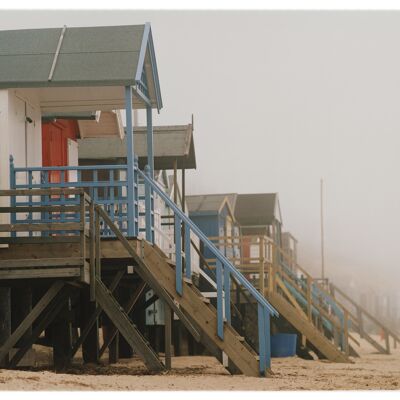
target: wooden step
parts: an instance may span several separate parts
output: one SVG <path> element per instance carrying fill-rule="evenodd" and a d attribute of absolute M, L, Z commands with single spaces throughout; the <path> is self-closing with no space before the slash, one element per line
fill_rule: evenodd
<path fill-rule="evenodd" d="M 148 342 L 141 334 L 135 325 L 133 324 L 128 315 L 116 300 L 107 287 L 96 277 L 96 299 L 101 307 L 113 323 L 118 330 L 124 337 L 131 347 L 135 349 L 141 357 L 146 366 L 152 371 L 160 371 L 164 370 L 164 366 Z"/>
<path fill-rule="evenodd" d="M 289 303 L 284 297 L 276 293 L 268 294 L 268 300 L 274 308 L 276 308 L 280 315 L 286 319 L 291 324 L 302 334 L 306 337 L 309 342 L 314 346 L 329 360 L 335 362 L 351 362 L 347 356 L 342 352 L 331 342 L 310 322 L 299 313 L 294 306 Z"/>
<path fill-rule="evenodd" d="M 179 296 L 175 290 L 175 273 L 174 268 L 170 267 L 163 257 L 148 244 L 145 241 L 142 246 L 138 245 L 144 257 L 143 260 L 152 276 L 158 280 L 162 285 L 171 297 L 179 301 L 180 307 L 202 332 L 201 339 L 203 344 L 210 349 L 217 349 L 224 352 L 228 357 L 230 361 L 239 371 L 248 376 L 260 376 L 259 365 L 255 352 L 248 346 L 246 342 L 242 341 L 240 335 L 228 324 L 224 324 L 224 341 L 217 336 L 217 315 L 215 307 L 208 302 L 204 302 L 204 297 L 194 286 L 183 281 L 183 296 Z"/>

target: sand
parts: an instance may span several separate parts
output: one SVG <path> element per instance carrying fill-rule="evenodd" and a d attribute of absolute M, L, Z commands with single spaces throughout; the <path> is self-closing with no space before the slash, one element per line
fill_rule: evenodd
<path fill-rule="evenodd" d="M 0 390 L 149 390 L 362 390 L 377 389 L 400 390 L 400 349 L 394 349 L 391 355 L 378 354 L 366 343 L 362 342 L 362 347 L 357 349 L 362 358 L 356 358 L 352 364 L 341 364 L 318 360 L 303 360 L 297 357 L 272 359 L 273 376 L 266 378 L 254 378 L 229 375 L 214 357 L 199 356 L 177 357 L 172 358 L 173 370 L 160 375 L 149 375 L 139 359 L 121 360 L 118 364 L 97 366 L 93 365 L 84 366 L 76 365 L 66 373 L 55 373 L 47 370 L 27 371 L 19 371 L 0 370 Z"/>

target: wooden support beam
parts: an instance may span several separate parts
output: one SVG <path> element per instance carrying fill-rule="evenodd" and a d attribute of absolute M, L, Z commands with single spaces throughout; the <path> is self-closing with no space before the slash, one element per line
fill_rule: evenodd
<path fill-rule="evenodd" d="M 81 292 L 80 304 L 81 312 L 81 318 L 80 323 L 82 340 L 81 341 L 83 359 L 85 363 L 97 363 L 99 360 L 99 329 L 98 318 L 92 318 L 96 313 L 96 303 L 91 301 L 90 294 L 90 289 L 85 287 Z M 75 354 L 78 347 L 75 344 L 72 349 L 72 354 Z M 91 324 L 87 324 L 89 320 Z"/>
<path fill-rule="evenodd" d="M 136 289 L 129 300 L 124 306 L 123 308 L 126 313 L 129 314 L 140 297 L 144 290 L 146 286 L 146 282 L 142 282 Z M 118 333 L 118 332 L 117 328 L 113 327 L 111 331 L 108 334 L 108 338 L 104 340 L 103 346 L 101 348 L 99 353 L 101 357 L 109 346 L 114 338 Z"/>
<path fill-rule="evenodd" d="M 97 322 L 100 315 L 102 311 L 101 306 L 97 305 L 94 312 L 92 314 L 85 322 L 84 328 L 81 327 L 81 332 L 80 336 L 73 346 L 72 349 L 72 356 L 74 356 L 88 335 L 91 333 L 93 334 L 92 329 L 93 325 Z M 125 270 L 119 270 L 114 277 L 110 285 L 109 289 L 112 293 L 114 291 L 120 282 L 125 273 Z M 99 353 L 99 359 L 101 356 Z"/>
<path fill-rule="evenodd" d="M 71 321 L 66 316 L 71 312 L 71 306 L 69 301 L 67 301 L 62 303 L 61 310 L 61 315 L 59 314 L 51 325 L 53 348 L 53 363 L 55 371 L 62 371 L 66 369 L 70 364 L 72 358 L 71 354 L 72 342 L 72 328 Z"/>
<path fill-rule="evenodd" d="M 172 314 L 171 309 L 168 304 L 164 302 L 165 327 L 165 366 L 167 370 L 171 370 L 171 357 L 172 353 L 171 349 L 172 327 L 172 318 L 173 312 Z"/>
<path fill-rule="evenodd" d="M 0 287 L 0 349 L 9 339 L 11 335 L 11 288 L 7 287 Z M 4 357 L 2 361 L 0 358 L 0 367 L 6 367 L 9 361 L 8 356 L 8 352 L 6 357 Z"/>
<path fill-rule="evenodd" d="M 29 259 L 1 260 L 0 261 L 0 269 L 18 269 L 34 267 L 49 267 L 72 266 L 79 266 L 83 265 L 84 260 L 80 257 L 72 257 L 68 258 L 51 258 Z"/>
<path fill-rule="evenodd" d="M 137 265 L 137 271 L 141 278 L 148 283 L 157 294 L 167 302 L 193 336 L 196 341 L 200 341 L 200 334 L 197 329 L 193 326 L 185 315 L 169 295 L 163 286 L 155 279 L 151 275 L 148 271 L 143 259 L 138 255 L 142 252 L 137 252 L 135 248 L 130 243 L 103 209 L 103 208 L 97 205 L 96 208 L 106 223 L 114 233 L 130 256 L 133 258 Z"/>
<path fill-rule="evenodd" d="M 149 370 L 156 371 L 162 371 L 164 367 L 157 355 L 150 346 L 149 344 L 130 320 L 128 316 L 119 304 L 99 279 L 96 279 L 96 298 L 100 305 L 104 311 L 127 341 L 131 347 L 135 349 Z"/>
<path fill-rule="evenodd" d="M 13 357 L 10 362 L 9 367 L 12 369 L 16 367 L 25 354 L 38 339 L 41 334 L 61 311 L 64 306 L 65 302 L 69 298 L 70 288 L 65 286 L 53 300 L 50 304 L 46 309 L 46 312 L 41 315 L 38 319 L 36 324 L 35 324 L 30 337 L 26 340 L 24 340 L 16 354 Z"/>
<path fill-rule="evenodd" d="M 32 289 L 29 285 L 25 285 L 21 287 L 13 287 L 11 290 L 11 302 L 12 308 L 11 319 L 12 323 L 11 328 L 14 332 L 17 328 L 32 310 Z M 32 327 L 31 325 L 21 337 L 19 341 L 16 343 L 15 347 L 20 347 L 21 341 L 25 340 L 30 337 L 32 331 Z"/>
<path fill-rule="evenodd" d="M 65 284 L 61 281 L 55 281 L 51 286 L 42 298 L 38 302 L 32 310 L 12 334 L 7 341 L 3 345 L 0 350 L 0 363 L 8 354 L 11 349 L 15 346 L 18 341 L 32 325 L 39 316 L 59 292 Z"/>
<path fill-rule="evenodd" d="M 0 232 L 18 232 L 39 231 L 79 231 L 83 229 L 83 224 L 74 222 L 66 222 L 62 223 L 60 222 L 58 223 L 42 223 L 20 224 L 0 224 Z"/>

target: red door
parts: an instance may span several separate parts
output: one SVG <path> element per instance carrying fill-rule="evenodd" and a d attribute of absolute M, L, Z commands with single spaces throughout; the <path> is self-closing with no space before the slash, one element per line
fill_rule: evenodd
<path fill-rule="evenodd" d="M 78 136 L 78 125 L 76 121 L 72 120 L 58 120 L 55 122 L 42 123 L 42 160 L 43 166 L 68 166 L 68 139 L 76 140 Z M 61 181 L 61 175 L 60 171 L 52 171 L 49 175 L 49 181 L 53 183 L 57 183 Z M 67 181 L 69 176 L 64 176 Z"/>

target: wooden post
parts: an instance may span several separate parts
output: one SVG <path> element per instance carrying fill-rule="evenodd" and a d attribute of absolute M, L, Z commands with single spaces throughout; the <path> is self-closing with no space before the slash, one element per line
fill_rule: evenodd
<path fill-rule="evenodd" d="M 11 303 L 12 307 L 11 318 L 11 330 L 14 331 L 32 310 L 32 290 L 28 285 L 23 287 L 15 287 L 11 289 Z M 22 336 L 20 340 L 16 343 L 15 347 L 19 348 L 22 342 L 28 340 L 31 335 L 32 331 L 32 325 Z"/>
<path fill-rule="evenodd" d="M 273 244 L 273 250 L 271 256 L 271 263 L 269 267 L 268 282 L 268 290 L 269 294 L 273 294 L 274 292 L 275 287 L 274 283 L 275 267 L 274 269 L 275 257 L 275 252 L 274 247 L 275 249 L 275 244 Z"/>
<path fill-rule="evenodd" d="M 364 338 L 364 331 L 363 324 L 362 311 L 360 307 L 357 307 L 357 317 L 358 321 L 359 333 L 361 338 Z"/>
<path fill-rule="evenodd" d="M 390 354 L 390 347 L 389 334 L 387 330 L 385 328 L 384 332 L 385 338 L 385 342 L 386 350 L 387 354 Z"/>
<path fill-rule="evenodd" d="M 265 293 L 265 283 L 264 285 L 265 279 L 265 244 L 264 237 L 260 235 L 259 252 L 259 260 L 260 264 L 259 273 L 259 290 L 260 292 L 264 297 Z"/>
<path fill-rule="evenodd" d="M 82 351 L 83 359 L 85 363 L 97 363 L 99 359 L 99 331 L 98 318 L 96 320 L 82 344 Z M 85 327 L 87 322 L 96 309 L 96 303 L 90 301 L 90 291 L 87 287 L 81 290 L 81 301 L 80 305 L 81 311 L 81 319 L 80 323 L 81 331 Z"/>
<path fill-rule="evenodd" d="M 0 287 L 0 348 L 4 345 L 11 335 L 11 289 L 8 287 Z M 9 361 L 8 356 L 4 358 L 4 361 L 0 360 L 0 367 L 6 367 Z"/>
<path fill-rule="evenodd" d="M 171 348 L 172 328 L 172 314 L 170 306 L 165 302 L 164 302 L 165 330 L 165 366 L 167 370 L 171 369 Z"/>
<path fill-rule="evenodd" d="M 177 204 L 178 200 L 178 191 L 177 174 L 177 159 L 175 159 L 173 164 L 174 168 L 173 178 L 174 188 L 174 203 Z"/>
<path fill-rule="evenodd" d="M 96 267 L 95 262 L 96 264 L 95 257 L 96 248 L 95 239 L 95 214 L 94 201 L 90 205 L 89 211 L 90 219 L 90 244 L 89 248 L 90 258 L 90 301 L 95 301 L 95 283 Z"/>
<path fill-rule="evenodd" d="M 349 354 L 349 344 L 348 327 L 348 323 L 349 317 L 348 312 L 345 308 L 344 313 L 344 348 L 346 356 L 350 355 Z"/>
<path fill-rule="evenodd" d="M 71 305 L 69 300 L 63 307 L 60 314 L 55 321 L 51 326 L 52 330 L 53 348 L 53 359 L 54 367 L 56 371 L 61 371 L 68 367 L 71 361 L 72 339 L 72 327 L 69 314 L 71 310 Z"/>
<path fill-rule="evenodd" d="M 312 321 L 312 294 L 311 287 L 312 283 L 311 278 L 310 276 L 307 276 L 307 313 L 308 319 L 311 323 Z"/>

